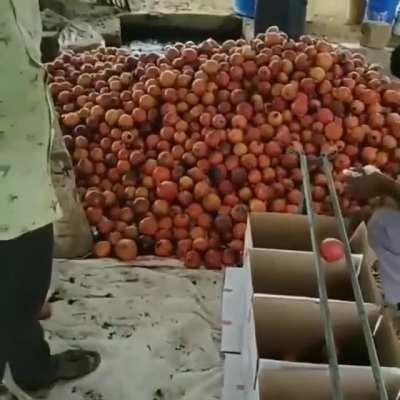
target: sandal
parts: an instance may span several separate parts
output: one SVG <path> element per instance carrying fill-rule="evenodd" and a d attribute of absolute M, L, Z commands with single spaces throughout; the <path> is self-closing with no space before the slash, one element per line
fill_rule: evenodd
<path fill-rule="evenodd" d="M 34 398 L 46 398 L 51 389 L 54 387 L 57 382 L 73 380 L 85 377 L 96 370 L 100 364 L 101 360 L 101 356 L 98 352 L 82 350 L 69 350 L 52 356 L 52 362 L 54 366 L 54 370 L 52 378 L 49 383 L 40 387 L 30 387 L 22 384 L 18 386 Z"/>
<path fill-rule="evenodd" d="M 70 350 L 53 356 L 56 367 L 56 374 L 55 381 L 64 380 L 72 380 L 81 378 L 95 371 L 101 363 L 101 357 L 99 353 L 93 351 L 79 350 Z"/>

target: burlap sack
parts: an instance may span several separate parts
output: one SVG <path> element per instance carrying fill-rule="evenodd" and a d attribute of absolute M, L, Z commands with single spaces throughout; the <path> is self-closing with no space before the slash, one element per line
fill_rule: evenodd
<path fill-rule="evenodd" d="M 54 224 L 55 240 L 55 246 L 54 257 L 59 258 L 72 258 L 83 257 L 90 253 L 93 244 L 91 231 L 83 208 L 78 193 L 75 182 L 75 176 L 71 159 L 63 141 L 61 130 L 57 121 L 55 121 L 55 134 L 53 142 L 51 158 L 51 167 L 52 179 L 55 190 L 63 212 L 63 217 Z"/>

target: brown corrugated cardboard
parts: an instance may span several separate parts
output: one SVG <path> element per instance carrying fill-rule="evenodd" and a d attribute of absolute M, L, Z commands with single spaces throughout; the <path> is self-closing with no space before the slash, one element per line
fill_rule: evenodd
<path fill-rule="evenodd" d="M 306 388 L 304 393 L 297 390 L 292 382 L 281 393 L 272 387 L 268 400 L 291 399 L 324 400 L 330 398 L 329 376 L 326 365 L 327 357 L 324 347 L 324 333 L 321 320 L 319 299 L 313 297 L 318 295 L 317 284 L 307 216 L 269 213 L 252 213 L 248 220 L 245 243 L 244 268 L 226 270 L 223 304 L 223 326 L 222 351 L 237 354 L 225 354 L 225 375 L 232 363 L 241 364 L 242 376 L 238 385 L 232 384 L 232 373 L 225 381 L 230 390 L 224 392 L 223 400 L 239 399 L 256 400 L 263 398 L 265 386 L 264 363 L 278 363 L 284 360 L 296 360 L 295 368 L 308 368 L 310 374 L 315 370 L 324 372 L 324 379 L 320 373 L 314 376 L 317 390 L 309 395 Z M 337 342 L 339 363 L 346 365 L 369 365 L 369 360 L 353 295 L 347 267 L 341 262 L 325 266 L 329 296 L 329 303 L 335 338 Z M 400 352 L 395 332 L 388 316 L 382 314 L 380 305 L 382 301 L 370 268 L 375 258 L 368 245 L 366 225 L 362 224 L 354 231 L 349 233 L 355 266 L 359 272 L 359 280 L 371 326 L 375 329 L 374 338 L 381 364 L 385 367 L 400 367 Z M 346 378 L 344 385 L 345 392 L 355 396 L 350 399 L 374 400 L 374 382 L 368 368 L 356 368 L 351 370 L 345 367 L 341 367 L 356 382 L 366 382 L 361 391 L 353 392 L 352 379 Z M 318 217 L 317 233 L 320 240 L 329 237 L 338 237 L 335 219 L 331 217 Z M 388 382 L 391 397 L 393 384 L 391 372 L 386 368 L 384 374 Z M 260 392 L 254 388 L 260 383 Z M 397 377 L 398 372 L 395 368 L 393 374 Z M 305 362 L 313 363 L 310 368 Z"/>
<path fill-rule="evenodd" d="M 312 251 L 312 246 L 310 238 L 310 229 L 307 216 L 303 215 L 299 215 L 276 213 L 249 213 L 245 239 L 245 248 L 261 248 L 304 251 Z M 368 247 L 367 232 L 365 224 L 361 224 L 352 232 L 348 232 L 353 253 L 358 254 L 367 254 L 372 257 L 371 253 L 367 251 Z M 337 227 L 335 218 L 327 216 L 316 216 L 317 225 L 316 228 L 320 240 L 327 238 L 339 238 L 339 233 Z"/>
<path fill-rule="evenodd" d="M 259 367 L 260 359 L 269 359 L 317 363 L 323 364 L 327 363 L 327 357 L 324 347 L 324 334 L 320 313 L 319 299 L 265 295 L 255 294 L 254 299 L 254 307 L 250 313 L 251 319 L 245 333 L 244 341 L 247 345 L 242 353 L 253 352 L 257 354 L 243 354 L 243 365 L 249 372 L 248 383 L 249 387 L 255 384 Z M 331 300 L 329 302 L 334 334 L 338 349 L 338 359 L 340 364 L 365 366 L 369 365 L 368 355 L 355 303 Z M 371 326 L 373 327 L 376 346 L 381 365 L 387 367 L 400 367 L 400 352 L 393 328 L 386 315 L 381 319 L 381 308 L 374 304 L 365 304 Z"/>
<path fill-rule="evenodd" d="M 360 286 L 364 289 L 364 293 L 369 295 L 363 299 L 366 301 L 378 304 L 383 304 L 382 296 L 376 284 L 376 282 L 372 274 L 372 267 L 376 260 L 376 255 L 370 247 L 368 241 L 368 233 L 366 225 L 362 222 L 352 233 L 350 239 L 352 250 L 355 254 L 363 254 L 363 260 L 359 277 Z"/>
<path fill-rule="evenodd" d="M 238 354 L 242 352 L 244 324 L 251 306 L 253 293 L 317 297 L 318 293 L 313 253 L 309 252 L 296 252 L 285 250 L 255 249 L 249 249 L 244 260 L 244 268 L 226 268 L 225 273 L 225 281 L 222 299 L 222 331 L 221 352 L 226 353 L 233 353 Z M 331 299 L 348 300 L 354 300 L 348 271 L 342 261 L 334 264 L 326 265 L 326 273 L 328 288 L 328 293 Z M 353 255 L 355 266 L 359 273 L 359 282 L 365 301 L 380 304 L 381 300 L 374 278 L 362 255 Z"/>
<path fill-rule="evenodd" d="M 276 213 L 250 213 L 248 220 L 246 231 L 245 241 L 244 264 L 248 263 L 248 253 L 251 248 L 257 248 L 298 251 L 312 251 L 312 247 L 310 237 L 310 229 L 307 216 Z M 353 231 L 348 231 L 351 248 L 354 254 L 359 254 L 363 255 L 362 267 L 361 268 L 362 272 L 359 278 L 360 285 L 368 295 L 365 300 L 369 302 L 373 302 L 377 304 L 382 304 L 382 298 L 372 274 L 371 268 L 376 259 L 374 252 L 370 248 L 368 242 L 368 234 L 366 226 L 363 222 Z M 317 233 L 320 240 L 330 237 L 338 238 L 339 236 L 335 218 L 326 216 L 317 216 Z"/>
<path fill-rule="evenodd" d="M 245 267 L 250 269 L 253 289 L 254 293 L 290 296 L 319 297 L 314 253 L 310 252 L 297 252 L 289 250 L 285 250 L 263 249 L 256 248 L 249 249 Z M 349 271 L 344 260 L 338 262 L 329 264 L 323 263 L 326 279 L 329 298 L 340 300 L 354 301 L 354 296 L 351 283 Z M 353 262 L 359 277 L 363 276 L 359 281 L 365 302 L 373 302 L 376 300 L 374 291 L 371 288 L 371 283 L 367 284 L 369 281 L 369 275 L 365 266 L 362 255 L 353 255 Z"/>
<path fill-rule="evenodd" d="M 264 359 L 260 366 L 260 371 L 258 379 L 259 389 L 257 390 L 259 394 L 259 400 L 296 400 L 300 399 L 313 400 L 324 400 L 331 399 L 331 390 L 328 365 L 304 364 L 297 363 L 279 362 Z M 345 399 L 358 400 L 378 400 L 378 396 L 370 367 L 341 366 L 339 370 Z M 389 400 L 396 400 L 400 386 L 400 370 L 395 368 L 382 368 L 382 373 L 388 392 Z M 250 392 L 253 399 L 255 395 Z"/>
<path fill-rule="evenodd" d="M 391 38 L 392 32 L 392 24 L 387 23 L 382 21 L 375 21 L 367 20 L 362 23 L 361 27 L 361 31 L 362 35 L 360 39 L 360 44 L 365 47 L 376 49 L 384 49 L 389 43 Z"/>
<path fill-rule="evenodd" d="M 243 377 L 244 373 L 240 356 L 228 354 L 224 360 L 224 378 L 222 394 L 222 400 L 297 400 L 301 399 L 312 400 L 331 400 L 331 390 L 329 372 L 329 366 L 325 364 L 313 364 L 289 362 L 272 360 L 261 360 L 255 389 L 246 390 Z M 353 400 L 377 400 L 378 396 L 376 392 L 375 384 L 370 367 L 346 366 L 341 365 L 339 369 L 345 398 Z M 400 369 L 382 367 L 382 373 L 390 400 L 397 400 L 400 388 Z"/>
<path fill-rule="evenodd" d="M 304 251 L 312 251 L 312 246 L 310 236 L 310 230 L 307 216 L 303 215 L 299 215 L 276 213 L 249 213 L 245 242 L 246 247 L 281 249 Z M 319 216 L 316 218 L 318 234 L 321 238 L 332 237 L 339 238 L 339 234 L 337 229 L 335 219 L 327 216 Z"/>
<path fill-rule="evenodd" d="M 379 356 L 383 365 L 391 366 L 399 368 L 400 366 L 400 357 L 399 340 L 393 327 L 392 320 L 387 311 L 385 311 L 383 315 L 383 321 L 378 327 L 378 329 L 375 335 L 375 341 Z"/>

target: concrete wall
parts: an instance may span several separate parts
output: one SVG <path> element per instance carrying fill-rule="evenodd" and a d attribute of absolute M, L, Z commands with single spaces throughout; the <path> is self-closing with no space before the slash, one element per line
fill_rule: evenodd
<path fill-rule="evenodd" d="M 307 17 L 308 21 L 325 20 L 338 25 L 343 24 L 357 24 L 361 22 L 364 10 L 364 0 L 308 0 L 308 12 Z"/>

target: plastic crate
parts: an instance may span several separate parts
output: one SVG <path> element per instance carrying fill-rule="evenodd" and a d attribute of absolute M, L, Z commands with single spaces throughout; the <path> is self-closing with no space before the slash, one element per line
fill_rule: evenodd
<path fill-rule="evenodd" d="M 249 18 L 254 18 L 255 14 L 255 0 L 235 0 L 234 3 L 234 8 L 235 12 L 241 16 L 243 16 Z"/>
<path fill-rule="evenodd" d="M 369 0 L 366 11 L 366 19 L 369 20 L 379 22 L 384 22 L 392 25 L 396 17 L 396 13 L 399 2 L 399 0 Z"/>

